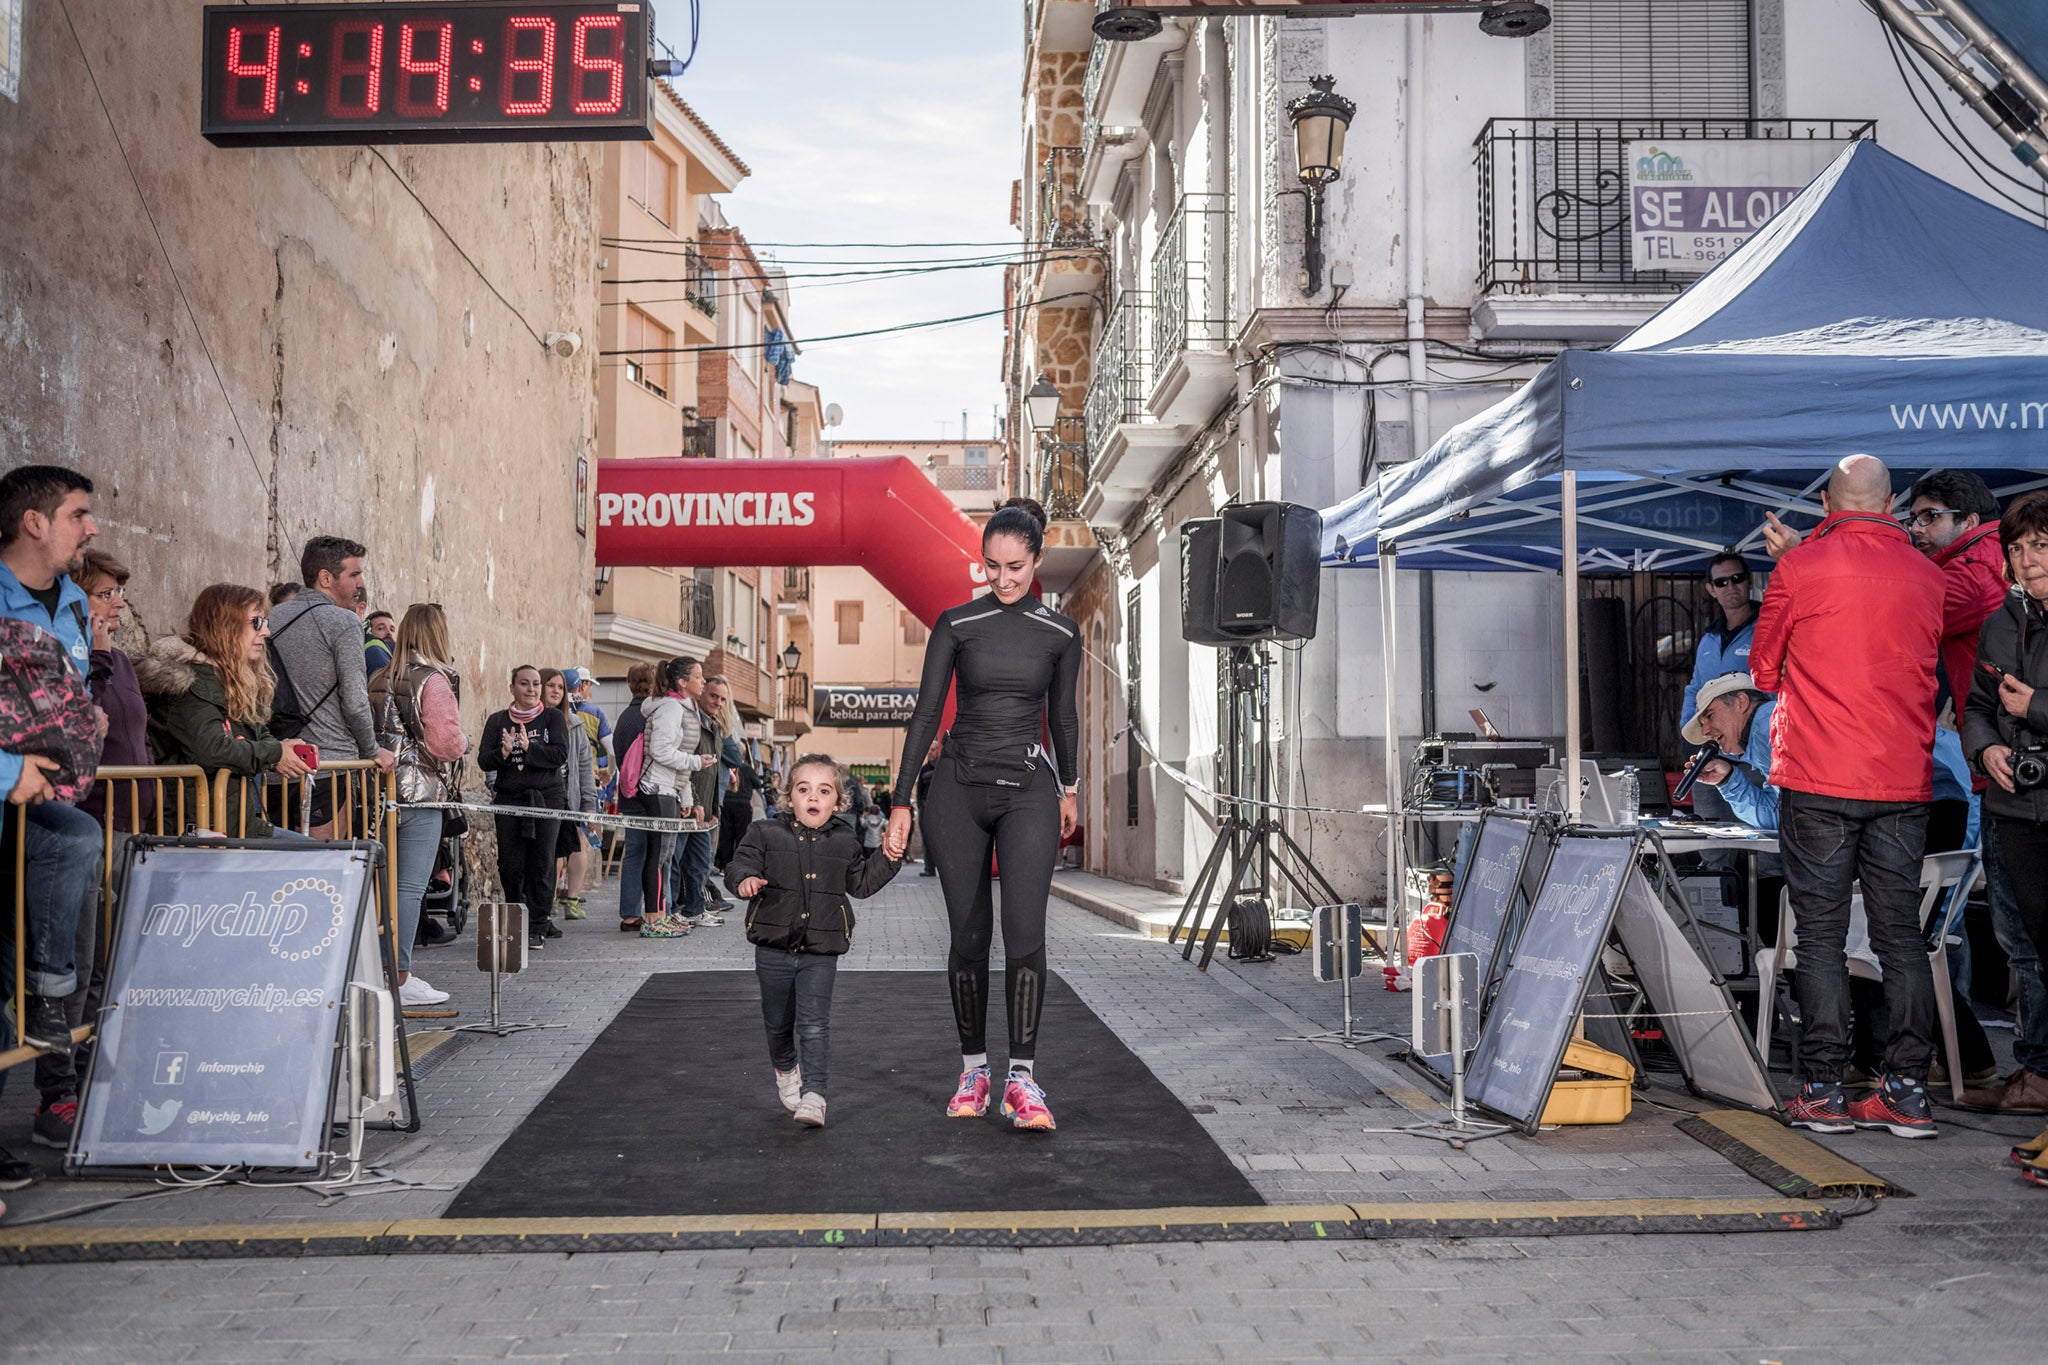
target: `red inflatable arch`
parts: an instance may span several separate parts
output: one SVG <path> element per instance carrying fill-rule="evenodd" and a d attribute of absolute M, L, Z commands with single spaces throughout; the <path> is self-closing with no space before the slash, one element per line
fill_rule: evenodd
<path fill-rule="evenodd" d="M 942 612 L 987 590 L 978 529 L 907 457 L 830 460 L 618 459 L 599 461 L 596 563 L 601 566 L 863 566 L 928 627 Z"/>

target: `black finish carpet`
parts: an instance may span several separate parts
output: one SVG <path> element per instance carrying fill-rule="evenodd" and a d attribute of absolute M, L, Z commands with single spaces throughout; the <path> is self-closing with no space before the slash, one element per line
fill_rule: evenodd
<path fill-rule="evenodd" d="M 1181 1102 L 1056 975 L 1050 979 L 1041 1032 L 1041 1079 L 1060 1128 L 1051 1134 L 1014 1131 L 999 1115 L 999 1097 L 984 1120 L 947 1119 L 944 1112 L 960 1063 L 943 973 L 841 971 L 832 1012 L 828 1126 L 812 1130 L 796 1124 L 777 1101 L 752 971 L 661 973 L 651 978 L 457 1197 L 446 1217 L 587 1217 L 1153 1208 L 1176 1205 L 1255 1206 L 1265 1202 Z M 998 998 L 991 1041 L 998 1042 L 1002 1028 Z M 1000 1084 L 1003 1058 L 991 1055 Z"/>

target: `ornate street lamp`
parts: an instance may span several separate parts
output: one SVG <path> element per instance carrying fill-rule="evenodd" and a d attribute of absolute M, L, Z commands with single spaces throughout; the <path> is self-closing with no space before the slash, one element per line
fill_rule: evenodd
<path fill-rule="evenodd" d="M 1308 296 L 1319 294 L 1322 285 L 1321 222 L 1323 188 L 1341 177 L 1345 135 L 1356 107 L 1353 102 L 1333 92 L 1334 78 L 1326 75 L 1311 78 L 1312 92 L 1290 101 L 1287 108 L 1295 137 L 1298 179 L 1303 183 L 1307 210 L 1305 261 Z"/>
<path fill-rule="evenodd" d="M 792 640 L 781 653 L 781 661 L 783 669 L 785 675 L 793 675 L 798 671 L 801 661 L 801 650 Z"/>
<path fill-rule="evenodd" d="M 1032 388 L 1025 393 L 1024 402 L 1028 422 L 1034 434 L 1042 438 L 1052 432 L 1058 420 L 1062 397 L 1059 390 L 1043 372 Z"/>

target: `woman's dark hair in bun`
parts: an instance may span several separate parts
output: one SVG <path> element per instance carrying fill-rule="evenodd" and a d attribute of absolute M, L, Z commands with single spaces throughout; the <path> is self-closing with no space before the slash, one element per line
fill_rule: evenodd
<path fill-rule="evenodd" d="M 1003 503 L 985 526 L 983 540 L 985 552 L 991 538 L 998 535 L 1012 535 L 1023 541 L 1034 556 L 1042 555 L 1044 531 L 1049 522 L 1043 508 L 1036 500 L 1015 496 Z"/>

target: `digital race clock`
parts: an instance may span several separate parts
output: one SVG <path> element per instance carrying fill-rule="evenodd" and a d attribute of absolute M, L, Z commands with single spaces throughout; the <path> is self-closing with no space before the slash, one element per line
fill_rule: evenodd
<path fill-rule="evenodd" d="M 653 25 L 652 7 L 642 3 L 510 3 L 476 0 L 472 3 L 404 4 L 209 5 L 205 10 L 202 135 L 221 146 L 549 140 L 572 141 L 650 137 L 648 54 Z"/>

